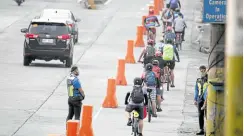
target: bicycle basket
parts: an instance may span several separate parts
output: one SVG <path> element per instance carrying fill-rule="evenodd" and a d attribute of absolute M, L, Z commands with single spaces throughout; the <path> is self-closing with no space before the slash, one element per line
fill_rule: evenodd
<path fill-rule="evenodd" d="M 138 112 L 134 110 L 133 112 L 133 116 L 136 118 L 140 117 L 139 116 L 139 113 Z"/>

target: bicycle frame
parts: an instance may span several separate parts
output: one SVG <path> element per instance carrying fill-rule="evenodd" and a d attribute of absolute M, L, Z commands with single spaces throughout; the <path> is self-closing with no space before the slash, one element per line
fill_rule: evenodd
<path fill-rule="evenodd" d="M 147 110 L 148 114 L 148 122 L 151 122 L 152 109 L 152 105 L 151 94 L 152 89 L 148 89 L 147 87 L 148 97 L 148 106 Z"/>
<path fill-rule="evenodd" d="M 132 134 L 134 134 L 134 136 L 137 136 L 139 132 L 139 113 L 135 110 L 133 110 L 132 113 L 133 116 L 132 121 Z"/>

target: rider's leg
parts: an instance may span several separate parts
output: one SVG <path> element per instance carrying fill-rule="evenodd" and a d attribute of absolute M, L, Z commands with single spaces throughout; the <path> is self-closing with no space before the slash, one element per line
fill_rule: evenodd
<path fill-rule="evenodd" d="M 125 112 L 126 110 L 127 120 L 128 118 L 127 126 L 131 126 L 132 122 L 131 117 L 131 113 L 133 109 L 132 110 L 133 107 L 132 106 L 128 104 L 126 107 Z"/>
<path fill-rule="evenodd" d="M 184 37 L 185 35 L 185 29 L 184 27 L 182 34 L 182 40 L 185 41 Z"/>
<path fill-rule="evenodd" d="M 171 75 L 171 87 L 175 87 L 174 82 L 174 73 L 175 61 L 172 61 L 170 65 Z"/>

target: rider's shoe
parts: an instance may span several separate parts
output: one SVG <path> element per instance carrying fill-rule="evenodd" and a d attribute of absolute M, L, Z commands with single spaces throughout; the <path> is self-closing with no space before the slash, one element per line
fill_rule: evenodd
<path fill-rule="evenodd" d="M 127 126 L 131 126 L 132 125 L 132 121 L 130 117 L 127 123 Z"/>
<path fill-rule="evenodd" d="M 163 110 L 161 108 L 157 108 L 157 112 L 161 112 Z"/>
<path fill-rule="evenodd" d="M 138 136 L 143 136 L 143 134 L 142 133 L 138 133 Z"/>
<path fill-rule="evenodd" d="M 154 113 L 153 112 L 152 117 L 157 117 L 157 115 L 158 114 Z"/>
<path fill-rule="evenodd" d="M 175 85 L 171 84 L 171 87 L 175 87 Z"/>

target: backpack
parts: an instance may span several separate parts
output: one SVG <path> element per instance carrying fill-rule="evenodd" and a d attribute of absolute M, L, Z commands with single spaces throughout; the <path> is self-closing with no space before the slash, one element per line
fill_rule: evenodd
<path fill-rule="evenodd" d="M 163 51 L 163 60 L 168 61 L 169 61 L 173 60 L 174 54 L 174 47 L 172 45 L 168 44 L 166 44 L 165 46 L 164 44 Z"/>
<path fill-rule="evenodd" d="M 145 74 L 145 82 L 147 86 L 155 86 L 156 84 L 156 76 L 154 72 L 152 71 L 148 72 Z"/>
<path fill-rule="evenodd" d="M 136 104 L 140 104 L 143 103 L 144 99 L 144 94 L 141 86 L 139 87 L 134 86 L 132 91 L 131 94 L 131 98 L 132 102 Z"/>
<path fill-rule="evenodd" d="M 145 56 L 147 57 L 156 55 L 155 54 L 155 48 L 149 45 L 149 46 L 146 47 L 146 53 Z"/>
<path fill-rule="evenodd" d="M 167 20 L 168 19 L 172 18 L 173 14 L 173 12 L 169 10 L 166 10 L 164 14 L 164 16 Z"/>

